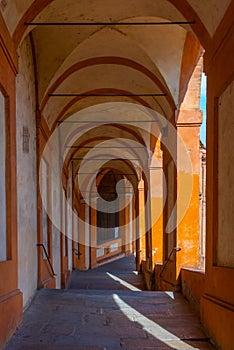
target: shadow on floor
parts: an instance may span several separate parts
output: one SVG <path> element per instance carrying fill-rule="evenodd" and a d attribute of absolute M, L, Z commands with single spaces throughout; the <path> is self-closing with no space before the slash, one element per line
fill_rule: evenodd
<path fill-rule="evenodd" d="M 43 289 L 38 291 L 30 307 L 24 314 L 23 323 L 4 350 L 119 350 L 123 349 L 132 350 L 166 350 L 170 349 L 185 350 L 209 350 L 213 349 L 205 335 L 198 319 L 180 293 L 164 292 L 153 292 L 143 291 L 136 287 L 126 276 L 133 274 L 139 280 L 143 277 L 134 273 L 133 257 L 128 257 L 111 263 L 94 270 L 85 272 L 79 271 L 74 271 L 69 290 L 55 290 Z"/>
<path fill-rule="evenodd" d="M 142 274 L 138 274 L 135 270 L 135 259 L 134 255 L 129 255 L 131 256 L 124 257 L 115 261 L 101 266 L 95 269 L 83 271 L 76 270 L 72 272 L 71 280 L 69 285 L 69 289 L 80 289 L 113 290 L 145 290 L 145 286 L 144 281 Z"/>

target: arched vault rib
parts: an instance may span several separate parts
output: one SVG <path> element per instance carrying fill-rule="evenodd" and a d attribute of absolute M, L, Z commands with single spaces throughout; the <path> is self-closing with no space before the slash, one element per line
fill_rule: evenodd
<path fill-rule="evenodd" d="M 109 140 L 111 138 L 100 136 L 90 138 L 89 133 L 82 135 L 82 139 L 85 139 L 80 143 L 78 139 L 72 146 L 81 147 L 77 149 L 71 148 L 68 154 L 64 163 L 64 168 L 68 168 L 70 163 L 74 157 L 79 156 L 80 159 L 83 159 L 88 153 L 87 149 L 81 150 L 83 146 L 89 146 L 94 148 L 104 141 Z M 125 173 L 134 173 L 138 180 L 138 175 L 137 171 L 135 167 L 137 162 L 132 162 L 127 159 L 121 159 L 122 154 L 122 150 L 116 154 L 115 161 L 107 160 L 102 167 L 102 170 L 107 167 L 110 169 L 115 169 L 119 171 L 123 170 L 123 165 L 120 164 L 125 164 L 130 169 L 125 171 Z M 138 133 L 138 132 L 131 128 L 125 127 L 122 125 L 112 125 L 112 124 L 108 127 L 119 129 L 120 134 L 116 131 L 116 137 L 120 136 L 120 135 L 126 137 L 121 140 L 121 147 L 125 142 L 124 140 L 128 141 L 130 136 L 132 140 L 137 140 L 138 144 L 146 147 L 144 140 Z M 81 161 L 75 161 L 73 167 L 73 174 L 75 175 L 79 169 Z M 101 156 L 107 156 L 107 159 L 109 154 L 107 148 L 107 154 L 105 149 L 101 154 Z M 145 167 L 145 165 L 140 161 L 136 168 L 140 166 L 143 170 Z M 134 158 L 140 155 L 133 151 L 134 152 L 130 155 Z M 145 155 L 145 162 L 147 165 L 148 157 L 148 151 Z M 102 127 L 98 128 L 95 128 L 97 134 L 97 130 L 100 129 L 100 134 L 102 134 Z M 127 176 L 128 180 L 132 182 L 132 176 Z M 91 173 L 89 178 L 93 178 L 92 176 L 93 174 Z M 124 135 L 120 132 L 125 131 Z M 132 164 L 135 163 L 135 166 Z"/>
<path fill-rule="evenodd" d="M 196 12 L 187 0 L 167 0 L 168 4 L 174 6 L 175 10 L 175 16 L 177 10 L 183 15 L 185 19 L 188 20 L 195 19 L 197 24 L 191 25 L 191 28 L 195 34 L 198 38 L 204 48 L 208 47 L 210 41 L 210 37 L 207 29 Z M 18 23 L 14 31 L 13 36 L 16 49 L 23 38 L 24 34 L 27 30 L 27 27 L 23 24 L 26 22 L 31 22 L 39 16 L 45 8 L 56 0 L 34 0 L 32 4 L 31 4 L 26 11 L 18 21 Z M 167 18 L 172 21 L 172 18 Z"/>
<path fill-rule="evenodd" d="M 147 148 L 145 141 L 136 128 L 125 125 L 111 124 L 105 124 L 106 131 L 107 135 L 105 136 L 103 133 L 103 127 L 96 127 L 88 132 L 84 133 L 81 138 L 80 138 L 74 143 L 71 146 L 81 147 L 86 146 L 91 143 L 95 143 L 94 147 L 97 145 L 96 142 L 99 143 L 108 140 L 113 140 L 120 137 L 127 140 L 134 140 L 142 146 Z M 70 162 L 77 152 L 75 148 L 71 148 L 71 152 L 68 153 L 65 160 L 64 164 L 67 168 Z M 108 128 L 114 129 L 114 133 L 113 137 L 108 136 L 109 133 Z M 93 135 L 94 134 L 97 136 L 93 137 Z M 71 139 L 74 137 L 71 135 Z M 67 142 L 70 144 L 68 139 Z M 75 133 L 77 131 L 74 131 L 74 135 Z"/>
<path fill-rule="evenodd" d="M 173 111 L 176 107 L 173 99 L 169 91 L 162 83 L 152 72 L 142 65 L 132 60 L 126 58 L 120 57 L 114 57 L 108 56 L 110 57 L 98 57 L 94 59 L 89 59 L 81 61 L 71 67 L 59 77 L 55 83 L 51 86 L 43 100 L 40 106 L 40 110 L 43 112 L 45 106 L 49 99 L 49 95 L 53 93 L 61 84 L 68 77 L 72 74 L 87 67 L 108 64 L 112 64 L 129 67 L 142 73 L 155 83 L 155 84 L 163 93 L 167 94 L 166 97 L 167 100 Z"/>
<path fill-rule="evenodd" d="M 132 95 L 131 97 L 131 93 L 127 91 L 118 89 L 106 89 L 102 89 L 92 90 L 84 93 L 91 94 L 103 94 L 107 93 L 120 94 L 127 94 L 130 96 L 126 97 L 127 101 L 138 103 L 143 106 L 150 109 L 154 109 L 154 107 L 151 101 L 151 105 L 144 99 L 139 96 L 136 96 Z M 57 126 L 58 122 L 63 121 L 65 121 L 71 115 L 77 112 L 83 108 L 80 109 L 78 105 L 76 109 L 73 109 L 71 113 L 68 113 L 72 106 L 73 106 L 78 102 L 88 98 L 84 96 L 78 96 L 69 101 L 68 103 L 62 110 L 59 114 L 54 123 L 51 130 L 53 132 Z M 166 116 L 163 109 L 160 104 L 156 99 L 152 97 L 154 101 L 159 107 L 159 112 L 166 117 Z M 112 100 L 120 102 L 126 102 L 124 98 L 119 97 L 113 97 Z M 110 97 L 103 99 L 104 104 L 105 103 L 110 101 Z M 96 103 L 96 101 L 91 101 L 93 102 L 89 104 L 89 106 L 97 104 Z"/>

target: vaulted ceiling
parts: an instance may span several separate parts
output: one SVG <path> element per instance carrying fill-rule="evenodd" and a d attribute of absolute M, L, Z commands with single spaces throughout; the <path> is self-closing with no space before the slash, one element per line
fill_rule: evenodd
<path fill-rule="evenodd" d="M 97 120 L 95 113 L 100 116 L 100 104 L 106 112 L 106 106 L 119 110 L 119 103 L 145 106 L 152 109 L 155 113 L 167 119 L 171 119 L 183 100 L 188 82 L 202 52 L 200 44 L 206 49 L 231 1 L 227 0 L 176 0 L 117 0 L 5 0 L 0 3 L 2 13 L 17 48 L 29 34 L 33 50 L 35 67 L 37 75 L 37 99 L 41 114 L 52 131 L 58 126 L 57 122 L 68 118 L 74 120 L 87 118 L 87 115 L 81 112 L 87 110 L 93 113 L 88 119 Z M 92 128 L 83 129 L 72 141 L 76 148 L 70 150 L 66 159 L 81 158 L 86 154 L 77 146 L 84 145 L 96 146 L 104 139 L 128 139 L 141 144 L 152 150 L 152 132 L 156 128 L 153 123 L 142 129 L 138 123 L 123 125 L 120 121 L 126 118 L 123 112 L 111 114 L 105 125 L 96 125 Z M 164 22 L 160 25 L 129 25 L 129 22 Z M 128 116 L 129 120 L 143 119 L 141 114 L 135 119 L 135 109 L 131 107 Z M 50 94 L 91 94 L 95 96 L 52 96 Z M 123 149 L 116 149 L 115 157 L 123 159 Z M 64 25 L 65 23 L 87 23 L 100 23 L 93 25 Z M 128 23 L 125 25 L 104 25 L 113 22 Z M 125 149 L 124 158 L 131 157 L 131 152 Z M 72 126 L 68 131 L 74 133 L 77 126 Z M 168 24 L 171 22 L 193 22 L 181 24 Z M 96 96 L 103 95 L 117 95 L 115 96 Z M 119 168 L 123 166 L 120 161 Z"/>

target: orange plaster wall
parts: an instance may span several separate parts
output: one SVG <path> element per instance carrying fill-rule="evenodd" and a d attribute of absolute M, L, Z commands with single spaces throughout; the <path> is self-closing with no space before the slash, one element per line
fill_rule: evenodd
<path fill-rule="evenodd" d="M 205 294 L 201 301 L 201 318 L 204 325 L 208 333 L 215 343 L 219 349 L 228 350 L 233 350 L 233 341 L 234 319 L 234 308 L 232 304 L 227 304 L 222 302 L 222 300 L 213 297 Z"/>
<path fill-rule="evenodd" d="M 204 294 L 205 286 L 205 272 L 200 270 L 195 270 L 183 268 L 181 270 L 181 278 L 182 292 L 184 296 L 190 303 L 197 312 L 198 314 L 199 312 L 202 296 Z"/>
<path fill-rule="evenodd" d="M 16 105 L 15 100 L 15 76 L 17 72 L 17 55 L 15 51 L 9 34 L 2 17 L 0 13 L 0 83 L 3 89 L 4 95 L 8 97 L 8 105 L 7 112 L 9 113 L 7 126 L 6 130 L 8 139 L 7 148 L 8 170 L 8 176 L 6 184 L 7 188 L 7 216 L 6 220 L 7 226 L 7 253 L 9 260 L 0 263 L 0 275 L 1 277 L 0 290 L 0 349 L 15 330 L 21 320 L 22 314 L 22 294 L 18 288 L 18 283 L 17 238 L 17 207 L 16 174 L 16 130 L 15 109 Z"/>
<path fill-rule="evenodd" d="M 218 167 L 219 125 L 222 121 L 219 116 L 218 99 L 233 80 L 234 76 L 234 62 L 233 58 L 234 36 L 233 27 L 234 5 L 234 1 L 232 1 L 226 14 L 215 34 L 211 44 L 205 55 L 205 71 L 207 75 L 207 123 L 207 211 L 207 228 L 206 232 L 207 236 L 206 265 L 205 293 L 203 296 L 201 306 L 201 319 L 209 335 L 214 339 L 216 344 L 222 349 L 227 350 L 233 349 L 234 309 L 234 269 L 227 267 L 217 266 L 215 262 L 215 252 L 217 248 L 218 222 L 219 211 L 218 200 Z M 227 201 L 228 210 L 233 203 Z M 226 150 L 227 153 L 234 152 L 232 148 Z M 229 199 L 233 199 L 232 194 Z M 232 226 L 229 230 L 233 230 Z"/>
<path fill-rule="evenodd" d="M 20 323 L 22 318 L 22 310 L 23 306 L 22 299 L 22 293 L 17 289 L 10 292 L 5 295 L 0 296 L 0 315 L 1 313 L 0 322 L 0 349 L 4 345 L 13 334 Z"/>
<path fill-rule="evenodd" d="M 189 207 L 181 222 L 177 228 L 177 246 L 181 248 L 181 252 L 177 252 L 177 277 L 179 274 L 181 266 L 187 266 L 194 267 L 198 266 L 199 242 L 199 183 L 199 179 L 198 175 L 193 175 L 193 182 L 194 184 Z M 179 172 L 178 177 L 178 182 L 186 183 L 186 178 L 188 175 Z"/>
<path fill-rule="evenodd" d="M 144 191 L 144 187 L 140 187 L 138 191 L 139 193 L 139 242 L 140 258 L 140 262 L 146 259 L 146 235 L 145 216 L 145 202 Z M 140 185 L 143 186 L 143 183 Z"/>
<path fill-rule="evenodd" d="M 182 251 L 177 253 L 177 278 L 179 275 L 181 266 L 197 267 L 199 260 L 199 184 L 200 162 L 200 126 L 202 119 L 201 111 L 185 111 L 181 110 L 178 117 L 177 127 L 178 133 L 183 141 L 186 148 L 189 152 L 190 160 L 191 158 L 192 173 L 188 174 L 183 171 L 179 171 L 177 178 L 178 193 L 182 183 L 184 189 L 187 182 L 188 185 L 187 191 L 191 193 L 191 199 L 187 210 L 177 228 L 177 246 L 181 247 Z M 183 208 L 184 201 L 182 196 L 181 203 L 178 203 L 178 214 L 180 219 L 180 213 Z M 193 188 L 188 186 L 192 176 Z M 183 159 L 179 158 L 180 165 L 183 165 Z"/>
<path fill-rule="evenodd" d="M 189 81 L 192 75 L 198 61 L 198 60 L 202 53 L 203 49 L 200 44 L 198 40 L 189 32 L 188 32 L 185 40 L 183 56 L 181 66 L 180 87 L 179 92 L 180 90 L 179 99 L 179 105 L 181 104 L 183 100 L 186 93 Z"/>
<path fill-rule="evenodd" d="M 152 217 L 152 249 L 154 252 L 153 257 L 153 261 L 154 265 L 156 262 L 158 263 L 162 262 L 163 256 L 163 214 L 161 213 L 160 217 L 156 220 L 154 220 L 153 214 Z M 152 212 L 155 208 L 161 208 L 162 210 L 162 200 L 160 199 L 153 198 L 151 201 Z"/>

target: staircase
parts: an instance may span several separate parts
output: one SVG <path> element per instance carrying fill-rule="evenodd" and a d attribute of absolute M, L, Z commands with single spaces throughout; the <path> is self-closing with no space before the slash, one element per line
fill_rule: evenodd
<path fill-rule="evenodd" d="M 71 279 L 69 286 L 70 289 L 77 289 L 114 290 L 133 290 L 137 291 L 141 290 L 145 290 L 145 285 L 143 275 L 138 273 L 135 269 L 135 259 L 133 255 L 131 255 L 101 266 L 95 269 L 90 270 L 86 271 L 73 271 Z"/>
<path fill-rule="evenodd" d="M 31 305 L 24 315 L 23 323 L 4 350 L 119 350 L 123 349 L 132 350 L 148 350 L 157 349 L 161 350 L 172 349 L 191 350 L 195 349 L 206 350 L 213 348 L 204 334 L 199 321 L 195 314 L 191 311 L 189 305 L 179 293 L 165 292 L 149 292 L 142 290 L 143 286 L 142 276 L 128 270 L 118 262 L 112 268 L 103 266 L 100 270 L 84 272 L 73 271 L 70 289 L 62 290 L 41 289 L 36 295 Z"/>

